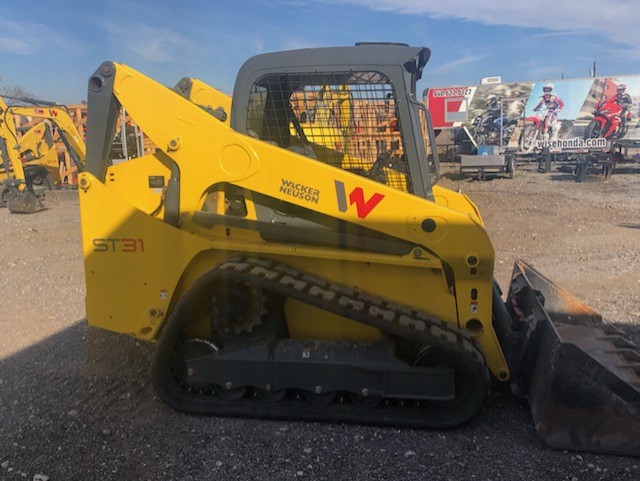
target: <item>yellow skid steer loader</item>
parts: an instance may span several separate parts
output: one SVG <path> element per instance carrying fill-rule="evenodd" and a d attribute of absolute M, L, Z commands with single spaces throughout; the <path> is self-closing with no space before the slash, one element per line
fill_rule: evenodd
<path fill-rule="evenodd" d="M 106 61 L 89 79 L 87 161 L 79 180 L 82 234 L 87 288 L 86 309 L 89 324 L 157 343 L 151 374 L 159 396 L 173 408 L 190 413 L 451 429 L 469 421 L 481 411 L 492 383 L 508 383 L 516 394 L 529 402 L 539 434 L 555 448 L 640 455 L 640 350 L 598 315 L 521 261 L 516 263 L 506 302 L 493 278 L 494 252 L 477 207 L 465 196 L 437 185 L 439 167 L 429 112 L 416 98 L 416 85 L 430 56 L 429 49 L 397 44 L 361 44 L 351 47 L 308 49 L 259 55 L 247 61 L 238 73 L 228 119 L 212 114 L 216 102 L 189 101 L 190 94 L 165 87 L 125 65 Z M 154 154 L 111 164 L 111 144 L 120 109 L 125 108 L 158 148 Z M 317 120 L 308 113 L 323 112 Z"/>

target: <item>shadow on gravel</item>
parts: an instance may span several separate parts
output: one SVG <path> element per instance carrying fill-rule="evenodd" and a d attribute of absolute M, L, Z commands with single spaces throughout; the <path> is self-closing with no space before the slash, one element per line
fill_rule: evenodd
<path fill-rule="evenodd" d="M 105 451 L 105 440 L 109 440 L 113 433 L 115 424 L 134 417 L 144 409 L 158 407 L 148 380 L 148 370 L 152 346 L 144 345 L 126 337 L 88 328 L 82 319 L 65 330 L 37 344 L 0 361 L 0 385 L 2 389 L 0 397 L 0 480 L 11 479 L 9 475 L 32 480 L 36 474 L 43 474 L 52 479 L 83 479 L 79 474 L 93 472 L 100 466 L 100 453 Z M 135 398 L 135 405 L 130 401 Z"/>
<path fill-rule="evenodd" d="M 363 426 L 189 416 L 170 410 L 157 398 L 150 383 L 149 368 L 154 346 L 123 336 L 87 327 L 85 320 L 35 345 L 0 361 L 0 480 L 33 480 L 39 473 L 51 480 L 170 480 L 241 479 L 313 480 L 356 479 L 360 481 L 387 479 L 504 479 L 528 481 L 543 479 L 638 479 L 637 460 L 610 456 L 580 455 L 549 450 L 535 432 L 528 409 L 505 390 L 494 392 L 482 414 L 468 425 L 447 432 Z M 596 467 L 601 471 L 597 478 L 588 477 Z"/>
<path fill-rule="evenodd" d="M 551 179 L 557 181 L 571 181 L 575 182 L 577 181 L 576 177 L 575 166 L 569 165 L 561 165 L 557 167 L 556 173 L 551 174 Z M 599 182 L 605 180 L 603 169 L 600 167 L 590 167 L 585 178 L 581 182 L 592 182 L 597 181 Z M 613 178 L 617 174 L 640 174 L 640 169 L 634 166 L 619 166 L 618 164 L 612 174 Z"/>
<path fill-rule="evenodd" d="M 458 181 L 467 180 L 467 177 L 464 176 L 458 172 L 445 172 L 447 173 L 443 173 L 440 175 L 442 178 L 449 179 L 447 180 L 458 182 Z"/>
<path fill-rule="evenodd" d="M 626 223 L 620 223 L 619 226 L 622 227 L 633 229 L 640 229 L 640 224 Z"/>
<path fill-rule="evenodd" d="M 578 182 L 575 173 L 556 173 L 548 174 L 542 173 L 539 175 L 549 175 L 552 181 L 565 182 Z M 591 172 L 580 182 L 583 183 L 598 182 L 602 182 L 605 178 L 599 173 Z"/>
<path fill-rule="evenodd" d="M 628 165 L 622 165 L 618 164 L 615 168 L 613 172 L 613 175 L 618 174 L 640 174 L 640 164 L 631 165 L 627 164 Z"/>
<path fill-rule="evenodd" d="M 496 179 L 505 179 L 504 174 L 495 174 L 489 173 L 485 174 L 485 178 L 481 179 L 478 175 L 475 175 L 467 173 L 463 174 L 454 172 L 450 172 L 441 174 L 441 177 L 447 179 L 451 181 L 458 182 L 490 181 Z"/>
<path fill-rule="evenodd" d="M 571 174 L 555 173 L 552 174 L 540 173 L 540 175 L 548 175 L 551 180 L 554 181 L 561 182 L 565 182 L 569 181 L 574 182 L 576 181 L 575 175 Z"/>

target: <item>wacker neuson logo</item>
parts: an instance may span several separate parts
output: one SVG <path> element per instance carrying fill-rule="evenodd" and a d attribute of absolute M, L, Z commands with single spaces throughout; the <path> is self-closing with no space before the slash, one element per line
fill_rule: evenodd
<path fill-rule="evenodd" d="M 579 149 L 594 148 L 601 149 L 607 147 L 607 140 L 604 138 L 594 138 L 590 139 L 576 138 L 571 138 L 569 139 L 543 140 L 538 140 L 536 144 L 537 148 L 542 149 L 542 148 L 557 149 Z"/>
<path fill-rule="evenodd" d="M 280 192 L 286 195 L 304 200 L 305 201 L 317 204 L 319 200 L 319 190 L 309 186 L 286 179 L 281 179 Z"/>

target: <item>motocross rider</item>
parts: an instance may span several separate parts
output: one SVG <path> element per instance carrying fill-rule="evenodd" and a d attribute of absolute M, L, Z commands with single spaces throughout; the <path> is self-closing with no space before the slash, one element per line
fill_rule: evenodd
<path fill-rule="evenodd" d="M 615 101 L 622 109 L 620 116 L 620 130 L 623 131 L 626 124 L 627 118 L 627 114 L 632 106 L 633 102 L 630 95 L 626 91 L 626 84 L 621 84 L 617 86 L 617 91 Z"/>
<path fill-rule="evenodd" d="M 557 114 L 561 111 L 564 106 L 564 103 L 560 97 L 552 93 L 553 87 L 553 83 L 548 83 L 543 88 L 543 94 L 540 98 L 539 102 L 533 110 L 536 112 L 540 111 L 540 110 L 544 104 L 545 110 L 545 114 L 548 124 L 551 128 L 551 140 L 556 140 L 560 129 L 560 124 L 557 118 Z M 549 140 L 547 129 L 543 133 L 543 140 Z"/>
<path fill-rule="evenodd" d="M 487 96 L 481 123 L 481 131 L 488 132 L 494 130 L 499 132 L 501 121 L 501 107 L 497 95 L 491 94 Z"/>

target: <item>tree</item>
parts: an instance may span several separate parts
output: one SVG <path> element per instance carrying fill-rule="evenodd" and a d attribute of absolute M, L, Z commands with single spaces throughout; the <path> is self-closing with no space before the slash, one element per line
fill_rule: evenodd
<path fill-rule="evenodd" d="M 21 86 L 17 85 L 8 85 L 0 76 L 0 95 L 4 96 L 17 97 L 33 97 L 33 95 Z"/>

